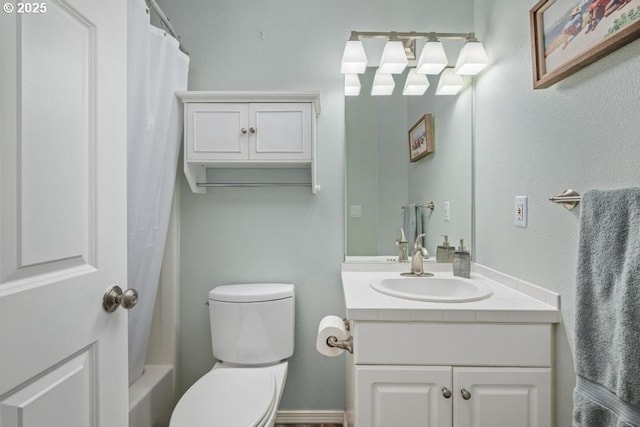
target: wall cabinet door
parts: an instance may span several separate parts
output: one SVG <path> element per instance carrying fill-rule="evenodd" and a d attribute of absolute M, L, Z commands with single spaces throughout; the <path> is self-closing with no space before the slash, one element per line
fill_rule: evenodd
<path fill-rule="evenodd" d="M 551 368 L 454 368 L 453 374 L 454 412 L 454 427 L 548 427 L 552 425 L 551 410 Z"/>
<path fill-rule="evenodd" d="M 451 390 L 451 367 L 389 366 L 355 366 L 355 427 L 444 427 L 452 425 L 452 397 L 446 398 L 443 393 L 443 387 Z"/>
<path fill-rule="evenodd" d="M 196 103 L 187 105 L 186 123 L 187 135 L 186 142 L 187 146 L 186 155 L 188 161 L 248 160 L 248 140 L 249 132 L 248 105 L 241 103 Z"/>
<path fill-rule="evenodd" d="M 187 161 L 218 162 L 258 161 L 271 162 L 292 162 L 311 161 L 312 135 L 312 112 L 310 103 L 196 103 L 187 105 Z"/>
<path fill-rule="evenodd" d="M 311 161 L 312 121 L 311 103 L 251 103 L 249 107 L 249 116 L 250 120 L 249 129 L 250 134 L 249 145 L 249 158 L 256 160 Z"/>

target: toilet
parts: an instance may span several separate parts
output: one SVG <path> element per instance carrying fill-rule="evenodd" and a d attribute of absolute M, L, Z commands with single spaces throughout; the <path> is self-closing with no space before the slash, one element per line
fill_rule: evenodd
<path fill-rule="evenodd" d="M 218 361 L 212 369 L 192 385 L 178 402 L 171 416 L 169 427 L 273 427 L 277 410 L 284 387 L 288 365 L 286 361 L 294 352 L 294 284 L 256 283 L 218 286 L 209 292 L 209 309 L 213 354 Z"/>

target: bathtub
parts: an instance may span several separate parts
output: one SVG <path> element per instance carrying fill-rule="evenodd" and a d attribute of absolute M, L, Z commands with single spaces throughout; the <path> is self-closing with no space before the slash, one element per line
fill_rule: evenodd
<path fill-rule="evenodd" d="M 170 365 L 145 365 L 143 375 L 135 381 L 129 388 L 129 427 L 167 427 L 170 415 L 175 403 L 174 394 L 174 368 Z"/>

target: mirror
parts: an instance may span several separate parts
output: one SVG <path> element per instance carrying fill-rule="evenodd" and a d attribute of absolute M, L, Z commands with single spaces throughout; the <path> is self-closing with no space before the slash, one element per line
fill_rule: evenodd
<path fill-rule="evenodd" d="M 348 96 L 345 101 L 346 155 L 346 256 L 380 256 L 397 255 L 396 241 L 400 236 L 399 230 L 403 223 L 403 206 L 409 203 L 424 204 L 433 201 L 436 209 L 421 208 L 424 229 L 426 233 L 425 246 L 431 258 L 435 258 L 436 247 L 442 243 L 442 235 L 448 235 L 450 244 L 458 246 L 460 237 L 464 239 L 466 248 L 472 246 L 472 91 L 471 81 L 465 81 L 465 87 L 456 96 L 435 96 L 439 76 L 428 76 L 431 85 L 423 96 L 403 96 L 402 91 L 407 72 L 394 76 L 396 86 L 392 96 L 371 96 L 370 91 L 376 69 L 370 67 L 360 78 L 362 87 L 360 96 Z M 408 130 L 427 112 L 433 115 L 435 152 L 412 163 L 409 160 Z M 444 219 L 444 202 L 449 202 L 449 220 Z"/>

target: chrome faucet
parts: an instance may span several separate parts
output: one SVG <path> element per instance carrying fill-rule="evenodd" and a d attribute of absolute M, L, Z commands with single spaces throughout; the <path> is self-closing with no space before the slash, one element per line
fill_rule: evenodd
<path fill-rule="evenodd" d="M 428 256 L 427 250 L 423 247 L 421 243 L 421 238 L 426 235 L 424 233 L 418 235 L 415 240 L 413 248 L 413 252 L 411 266 L 411 273 L 414 275 L 421 275 L 424 273 L 423 266 L 423 259 Z"/>

